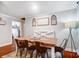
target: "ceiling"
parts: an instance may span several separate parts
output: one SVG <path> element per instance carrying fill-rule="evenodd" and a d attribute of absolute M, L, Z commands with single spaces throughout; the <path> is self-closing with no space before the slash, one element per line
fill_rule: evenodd
<path fill-rule="evenodd" d="M 44 15 L 48 15 L 52 13 L 63 11 L 67 10 L 74 9 L 77 7 L 76 1 L 1 1 L 0 4 L 0 12 L 10 15 L 16 17 L 21 17 L 25 16 L 28 17 L 35 16 Z"/>

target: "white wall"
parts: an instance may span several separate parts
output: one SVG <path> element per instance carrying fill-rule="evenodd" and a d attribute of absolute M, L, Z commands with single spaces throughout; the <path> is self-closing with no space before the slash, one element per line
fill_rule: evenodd
<path fill-rule="evenodd" d="M 60 22 L 65 22 L 72 21 L 76 20 L 76 9 L 72 10 L 71 10 L 60 12 L 54 14 L 57 15 L 57 20 Z M 59 45 L 62 41 L 63 39 L 68 38 L 69 32 L 69 31 L 66 27 L 65 29 L 65 25 L 64 28 L 61 30 L 59 30 L 59 28 L 63 28 L 62 27 L 61 25 L 58 29 L 58 30 L 57 34 L 58 42 L 61 42 L 57 44 Z M 69 45 L 71 44 L 67 44 Z M 70 46 L 68 46 L 68 47 L 69 47 Z"/>
<path fill-rule="evenodd" d="M 24 36 L 28 36 L 33 35 L 33 31 L 32 22 L 32 18 L 26 18 L 26 20 L 24 26 Z"/>
<path fill-rule="evenodd" d="M 57 41 L 58 41 L 57 45 L 61 45 L 59 44 L 63 41 L 61 40 L 68 38 L 69 32 L 69 30 L 65 28 L 64 29 L 64 24 L 62 22 L 72 21 L 76 20 L 76 11 L 77 13 L 76 9 L 71 10 L 65 11 L 54 13 L 57 17 L 57 22 L 59 23 L 55 26 L 51 26 L 51 24 L 48 26 L 40 26 L 32 27 L 32 18 L 26 18 L 25 25 L 24 24 L 25 28 L 25 31 L 24 29 L 25 33 L 24 31 L 25 36 L 34 35 L 32 34 L 36 31 L 44 31 L 42 30 L 47 31 L 54 31 L 55 29 L 56 33 Z M 79 33 L 75 33 L 77 32 L 74 28 L 73 32 L 73 36 L 77 47 L 78 50 L 79 48 L 78 46 L 79 44 L 78 42 L 79 42 L 78 38 L 79 39 L 78 37 Z M 70 44 L 69 42 L 67 48 L 70 48 Z M 50 18 L 50 14 L 48 17 Z M 52 13 L 52 15 L 53 15 L 53 14 Z M 41 17 L 42 17 L 42 16 L 41 15 Z"/>
<path fill-rule="evenodd" d="M 76 10 L 77 12 L 76 13 L 76 17 L 78 21 L 79 19 L 79 2 Z"/>
<path fill-rule="evenodd" d="M 0 47 L 5 46 L 7 44 L 11 44 L 12 43 L 12 39 L 11 34 L 12 36 L 11 31 L 12 33 L 11 28 L 11 24 L 12 18 L 6 15 L 0 13 L 0 17 L 7 23 L 4 25 L 0 25 Z"/>

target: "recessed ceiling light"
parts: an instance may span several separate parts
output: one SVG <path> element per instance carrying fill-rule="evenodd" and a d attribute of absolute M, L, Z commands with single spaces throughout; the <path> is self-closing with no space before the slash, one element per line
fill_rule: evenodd
<path fill-rule="evenodd" d="M 37 8 L 37 5 L 33 5 L 33 7 L 36 11 Z"/>
<path fill-rule="evenodd" d="M 35 10 L 35 13 L 38 9 L 38 8 L 37 4 L 33 4 L 32 8 L 34 12 Z"/>

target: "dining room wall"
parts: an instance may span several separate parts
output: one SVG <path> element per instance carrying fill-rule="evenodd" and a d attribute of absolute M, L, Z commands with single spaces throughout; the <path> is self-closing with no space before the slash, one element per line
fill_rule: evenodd
<path fill-rule="evenodd" d="M 5 46 L 11 44 L 12 44 L 12 35 L 11 26 L 12 22 L 10 21 L 12 21 L 12 17 L 9 16 L 4 14 L 0 13 L 0 18 L 5 21 L 5 25 L 0 25 L 0 47 Z"/>
<path fill-rule="evenodd" d="M 56 32 L 57 44 L 58 45 L 60 45 L 63 39 L 64 39 L 68 38 L 69 32 L 68 28 L 65 28 L 64 24 L 63 23 L 68 21 L 72 21 L 76 20 L 76 15 L 77 11 L 76 10 L 78 9 L 72 9 L 74 10 L 69 10 L 60 12 L 52 13 L 48 16 L 50 19 L 51 21 L 51 15 L 56 15 L 57 17 L 57 25 L 53 25 L 49 24 L 48 26 L 39 26 L 33 27 L 32 25 L 32 21 L 33 17 L 26 18 L 26 20 L 24 26 L 25 30 L 24 28 L 24 35 L 27 36 L 33 36 L 34 34 L 34 32 L 45 31 L 51 31 L 49 32 L 54 31 Z M 79 43 L 77 42 L 79 42 L 78 37 L 79 34 L 77 33 L 76 32 L 75 28 L 73 31 L 73 36 L 76 44 L 76 48 L 79 49 L 79 46 L 78 48 Z M 70 45 L 69 47 L 70 43 L 68 43 L 67 48 L 70 48 Z M 42 17 L 44 16 L 40 16 L 38 17 Z M 37 16 L 36 18 L 38 18 Z M 46 15 L 46 17 L 47 17 L 47 16 Z M 53 35 L 53 34 L 52 33 L 52 35 Z"/>

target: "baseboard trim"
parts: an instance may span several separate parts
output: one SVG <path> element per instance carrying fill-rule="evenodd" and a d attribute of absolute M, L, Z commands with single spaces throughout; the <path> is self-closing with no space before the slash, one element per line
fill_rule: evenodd
<path fill-rule="evenodd" d="M 4 46 L 0 47 L 0 57 L 9 53 L 13 51 L 12 48 L 12 44 L 11 44 Z"/>

